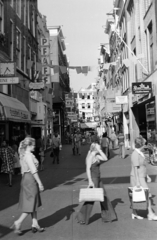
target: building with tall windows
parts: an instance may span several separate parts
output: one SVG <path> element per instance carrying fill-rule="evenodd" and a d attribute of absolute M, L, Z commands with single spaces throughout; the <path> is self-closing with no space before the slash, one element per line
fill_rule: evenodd
<path fill-rule="evenodd" d="M 50 34 L 50 62 L 53 67 L 53 70 L 51 70 L 51 81 L 53 84 L 53 91 L 54 95 L 53 102 L 53 108 L 55 116 L 54 118 L 53 125 L 54 132 L 58 132 L 60 134 L 61 138 L 62 139 L 63 139 L 65 130 L 65 123 L 67 119 L 66 111 L 65 96 L 66 94 L 70 92 L 70 80 L 68 66 L 68 60 L 66 55 L 65 52 L 66 49 L 65 40 L 61 26 L 51 26 L 49 27 L 48 27 Z"/>
<path fill-rule="evenodd" d="M 48 133 L 52 132 L 52 124 L 53 119 L 52 104 L 53 92 L 51 82 L 48 85 L 42 74 L 42 56 L 41 52 L 42 48 L 41 43 L 42 38 L 49 39 L 49 31 L 47 30 L 45 18 L 38 12 L 37 4 L 37 0 L 32 1 L 30 0 L 14 0 L 6 1 L 0 0 L 0 64 L 1 68 L 0 73 L 1 82 L 0 87 L 0 141 L 4 138 L 11 141 L 14 140 L 18 142 L 28 133 L 35 137 L 47 136 Z M 16 84 L 2 84 L 2 80 L 6 82 L 8 77 L 15 77 L 18 79 Z M 42 131 L 37 131 L 33 130 L 33 127 L 38 125 L 46 130 Z"/>
<path fill-rule="evenodd" d="M 109 17 L 106 23 L 105 33 L 107 33 L 109 37 L 110 55 L 111 53 L 110 60 L 111 65 L 108 71 L 109 76 L 107 88 L 117 89 L 117 88 L 121 90 L 121 95 L 127 98 L 127 103 L 122 105 L 123 124 L 125 136 L 130 142 L 131 147 L 134 148 L 134 139 L 140 134 L 149 141 L 155 141 L 156 137 L 157 123 L 157 114 L 155 110 L 157 106 L 157 83 L 156 79 L 157 75 L 157 56 L 156 52 L 157 46 L 157 36 L 156 32 L 157 22 L 157 2 L 154 0 L 145 0 L 141 1 L 127 0 L 123 1 L 115 0 L 114 3 L 112 17 Z M 151 132 L 151 136 L 148 140 L 148 132 Z M 149 92 L 145 90 L 149 88 Z M 138 88 L 138 91 L 134 90 Z"/>
<path fill-rule="evenodd" d="M 94 107 L 96 103 L 95 102 L 96 87 L 96 83 L 92 83 L 86 88 L 81 88 L 77 94 L 77 102 L 78 114 L 79 120 L 81 124 L 80 125 L 81 128 L 85 128 L 87 127 L 92 128 L 96 127 L 95 120 L 95 109 Z M 87 124 L 84 124 L 85 123 Z"/>
<path fill-rule="evenodd" d="M 30 130 L 31 119 L 30 112 L 29 89 L 29 85 L 30 81 L 34 81 L 34 77 L 36 73 L 36 64 L 38 60 L 38 52 L 37 29 L 37 0 L 33 1 L 20 0 L 16 1 L 4 1 L 0 0 L 0 58 L 1 66 L 5 66 L 4 62 L 5 63 L 16 63 L 10 66 L 15 67 L 12 71 L 12 76 L 19 78 L 18 83 L 14 84 L 0 84 L 0 94 L 1 110 L 0 133 L 0 137 L 1 139 L 5 137 L 7 139 L 19 141 L 24 137 L 25 133 Z M 6 76 L 4 73 L 3 77 L 10 77 L 9 72 L 10 68 Z M 28 67 L 28 59 L 32 64 Z"/>

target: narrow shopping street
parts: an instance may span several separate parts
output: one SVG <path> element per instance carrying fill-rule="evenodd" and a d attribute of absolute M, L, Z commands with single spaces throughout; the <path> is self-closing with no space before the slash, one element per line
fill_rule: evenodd
<path fill-rule="evenodd" d="M 46 228 L 46 232 L 33 234 L 31 231 L 31 220 L 29 216 L 22 226 L 23 235 L 18 238 L 22 240 L 28 239 L 67 240 L 101 240 L 105 239 L 116 240 L 148 239 L 155 240 L 157 235 L 157 223 L 146 219 L 142 220 L 131 220 L 131 214 L 130 205 L 128 197 L 127 187 L 129 186 L 130 156 L 131 151 L 127 150 L 127 157 L 124 159 L 120 159 L 118 155 L 118 150 L 112 151 L 112 158 L 101 166 L 102 178 L 109 197 L 115 209 L 117 216 L 117 221 L 110 223 L 102 223 L 101 219 L 99 203 L 95 203 L 90 220 L 89 225 L 79 225 L 76 220 L 75 217 L 80 207 L 78 201 L 79 189 L 87 185 L 87 180 L 85 172 L 85 158 L 89 145 L 82 146 L 81 152 L 81 156 L 72 156 L 71 145 L 64 145 L 60 157 L 60 164 L 52 164 L 52 159 L 49 158 L 50 152 L 46 153 L 45 170 L 39 173 L 46 190 L 41 194 L 43 206 L 38 211 L 39 224 Z M 0 175 L 0 187 L 1 191 L 0 204 L 0 237 L 4 239 L 17 239 L 17 236 L 9 228 L 14 221 L 20 214 L 17 209 L 18 207 L 18 198 L 20 181 L 21 177 L 15 175 L 12 189 L 5 185 L 5 176 Z M 148 172 L 152 179 L 152 183 L 150 183 L 150 187 L 153 197 L 153 208 L 157 213 L 157 194 L 156 181 L 157 167 L 153 167 L 149 165 L 148 168 Z M 146 218 L 146 214 L 144 211 L 144 215 Z"/>

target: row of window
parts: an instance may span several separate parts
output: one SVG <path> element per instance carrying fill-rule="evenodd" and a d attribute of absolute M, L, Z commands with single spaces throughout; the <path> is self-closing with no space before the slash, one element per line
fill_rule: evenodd
<path fill-rule="evenodd" d="M 80 98 L 85 99 L 94 99 L 94 96 L 92 95 L 82 95 L 82 97 Z"/>
<path fill-rule="evenodd" d="M 88 108 L 89 110 L 91 108 L 91 104 L 90 103 L 84 104 L 86 103 L 82 103 L 82 109 Z"/>
<path fill-rule="evenodd" d="M 16 26 L 16 37 L 15 35 L 16 41 L 16 66 L 29 76 L 31 79 L 32 75 L 32 69 L 33 68 L 33 72 L 36 73 L 36 65 L 37 59 L 36 54 L 33 50 L 33 53 L 30 45 L 27 46 L 26 42 L 26 38 L 24 35 L 22 38 L 21 33 L 21 32 Z M 14 58 L 14 24 L 12 20 L 10 20 L 10 30 L 11 34 L 10 47 L 10 57 L 13 62 Z M 32 68 L 29 69 L 27 71 L 27 61 L 26 52 L 26 48 L 28 48 L 28 59 L 32 61 L 33 61 L 33 65 Z"/>
<path fill-rule="evenodd" d="M 28 29 L 32 29 L 32 33 L 35 38 L 36 33 L 35 28 L 36 23 L 35 18 L 35 12 L 33 9 L 30 17 L 30 1 L 24 0 L 15 0 L 15 5 L 13 4 L 14 2 L 13 0 L 10 0 L 10 5 L 15 8 L 16 13 L 20 19 L 21 17 L 21 11 L 23 7 L 24 15 L 23 20 L 23 24 L 28 26 Z M 0 0 L 0 33 L 4 34 L 4 5 L 2 1 Z"/>

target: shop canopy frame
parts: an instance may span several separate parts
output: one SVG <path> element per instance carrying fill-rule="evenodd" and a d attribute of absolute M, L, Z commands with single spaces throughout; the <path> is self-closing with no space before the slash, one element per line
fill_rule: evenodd
<path fill-rule="evenodd" d="M 30 117 L 30 113 L 24 104 L 17 99 L 0 93 L 0 98 L 1 116 L 1 120 L 9 121 L 24 122 L 30 123 L 31 122 Z"/>

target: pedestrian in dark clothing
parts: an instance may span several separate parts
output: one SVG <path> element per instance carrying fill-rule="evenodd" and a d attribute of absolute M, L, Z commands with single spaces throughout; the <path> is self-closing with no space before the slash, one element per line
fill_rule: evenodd
<path fill-rule="evenodd" d="M 101 142 L 101 147 L 103 151 L 107 158 L 108 158 L 109 153 L 108 155 L 109 151 L 109 140 L 107 136 L 107 132 L 106 132 L 102 134 L 104 135 L 103 136 Z"/>
<path fill-rule="evenodd" d="M 12 177 L 14 170 L 14 153 L 11 147 L 9 147 L 6 140 L 3 140 L 0 150 L 0 157 L 2 160 L 1 172 L 8 174 L 9 178 L 9 180 L 8 184 L 11 188 L 12 184 Z"/>
<path fill-rule="evenodd" d="M 59 150 L 60 145 L 61 141 L 60 143 L 60 138 L 59 138 L 57 133 L 55 133 L 55 136 L 53 138 L 53 143 L 52 141 L 53 148 L 53 152 L 54 156 L 53 165 L 56 161 L 57 163 L 58 165 L 59 163 L 59 156 L 60 148 Z"/>
<path fill-rule="evenodd" d="M 42 141 L 40 137 L 39 137 L 36 139 L 35 152 L 34 151 L 36 158 L 39 162 L 39 165 L 41 165 L 40 153 L 40 149 L 42 146 Z"/>

